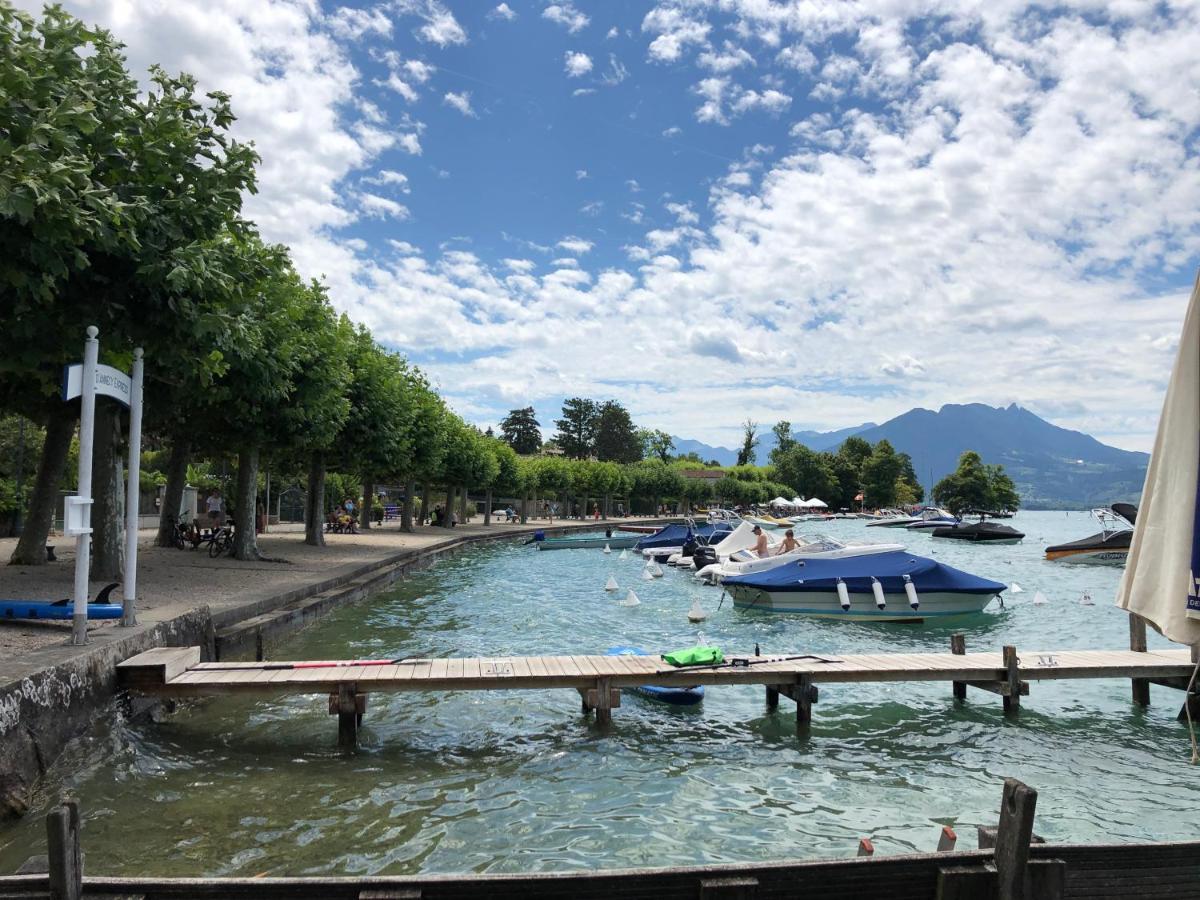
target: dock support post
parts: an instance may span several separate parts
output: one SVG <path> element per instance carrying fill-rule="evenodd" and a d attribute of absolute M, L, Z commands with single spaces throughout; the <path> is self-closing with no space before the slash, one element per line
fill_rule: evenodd
<path fill-rule="evenodd" d="M 357 749 L 358 707 L 356 685 L 351 683 L 341 683 L 338 688 L 338 740 L 340 749 L 347 752 L 351 752 Z"/>
<path fill-rule="evenodd" d="M 49 879 L 49 895 L 52 900 L 79 900 L 82 896 L 82 853 L 79 839 L 80 821 L 78 802 L 74 800 L 66 800 L 48 814 L 46 821 Z"/>
<path fill-rule="evenodd" d="M 1006 671 L 1006 677 L 1007 691 L 1003 697 L 1003 707 L 1005 713 L 1018 714 L 1020 709 L 1020 695 L 1021 683 L 1019 677 L 1018 660 L 1016 648 L 1007 644 L 1003 649 L 1003 660 Z"/>
<path fill-rule="evenodd" d="M 997 871 L 997 900 L 1024 900 L 1027 865 L 1037 798 L 1037 792 L 1016 779 L 1005 779 L 995 851 L 995 863 Z M 1014 697 L 1019 700 L 1019 694 Z"/>
<path fill-rule="evenodd" d="M 1147 652 L 1147 636 L 1145 620 L 1135 613 L 1130 612 L 1129 620 L 1130 650 L 1137 652 Z M 1150 683 L 1147 679 L 1131 678 L 1132 701 L 1137 705 L 1150 706 Z"/>
<path fill-rule="evenodd" d="M 582 710 L 585 714 L 589 711 L 595 711 L 597 724 L 606 726 L 611 724 L 612 719 L 611 710 L 620 706 L 620 691 L 611 687 L 611 678 L 603 677 L 597 679 L 595 688 L 579 689 L 582 700 Z"/>
<path fill-rule="evenodd" d="M 951 635 L 951 653 L 954 655 L 965 655 L 965 636 L 961 633 L 955 633 Z M 956 700 L 965 701 L 967 694 L 967 683 L 959 681 L 952 682 L 953 695 Z"/>
<path fill-rule="evenodd" d="M 770 711 L 777 709 L 779 702 L 779 691 L 774 685 L 765 685 L 766 708 Z"/>

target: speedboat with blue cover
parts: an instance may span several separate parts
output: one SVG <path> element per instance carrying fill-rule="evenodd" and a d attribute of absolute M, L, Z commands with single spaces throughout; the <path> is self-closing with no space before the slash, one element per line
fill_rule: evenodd
<path fill-rule="evenodd" d="M 653 685 L 639 685 L 628 689 L 633 692 L 650 699 L 674 705 L 688 706 L 697 704 L 703 700 L 704 690 L 703 686 L 672 687 Z M 606 650 L 606 655 L 611 656 L 627 655 L 644 656 L 650 655 L 639 648 L 627 646 L 616 646 Z"/>
<path fill-rule="evenodd" d="M 801 559 L 765 572 L 727 577 L 722 582 L 737 608 L 808 615 L 820 618 L 865 621 L 910 622 L 979 613 L 1008 586 L 964 572 L 933 560 L 899 551 L 830 559 Z"/>
<path fill-rule="evenodd" d="M 644 537 L 635 544 L 635 550 L 642 552 L 643 557 L 653 558 L 656 562 L 666 562 L 672 555 L 682 552 L 684 546 L 691 542 L 700 545 L 717 544 L 734 531 L 733 526 L 725 522 L 717 522 L 700 525 L 668 525 L 655 534 Z"/>

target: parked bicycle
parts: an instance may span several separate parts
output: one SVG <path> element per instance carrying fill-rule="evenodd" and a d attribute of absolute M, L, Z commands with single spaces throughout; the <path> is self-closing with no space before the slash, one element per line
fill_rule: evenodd
<path fill-rule="evenodd" d="M 209 556 L 214 559 L 226 552 L 232 553 L 234 545 L 232 524 L 227 524 L 214 531 L 208 541 Z"/>

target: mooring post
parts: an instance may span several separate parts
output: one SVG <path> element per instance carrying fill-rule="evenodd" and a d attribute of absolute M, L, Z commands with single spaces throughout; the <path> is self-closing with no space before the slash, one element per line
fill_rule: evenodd
<path fill-rule="evenodd" d="M 358 707 L 356 684 L 352 683 L 341 683 L 338 687 L 338 737 L 339 747 L 344 751 L 353 751 L 357 749 Z"/>
<path fill-rule="evenodd" d="M 950 852 L 954 850 L 957 838 L 956 832 L 949 826 L 947 825 L 942 827 L 939 837 L 937 848 L 937 852 Z"/>
<path fill-rule="evenodd" d="M 1185 722 L 1189 720 L 1189 712 L 1192 721 L 1200 721 L 1200 695 L 1193 692 L 1200 689 L 1200 679 L 1193 685 L 1188 678 L 1192 691 L 1185 690 L 1185 701 L 1177 716 L 1178 721 Z M 1194 665 L 1200 662 L 1200 643 L 1190 645 L 1190 661 Z"/>
<path fill-rule="evenodd" d="M 818 699 L 818 691 L 810 676 L 806 674 L 801 674 L 795 689 L 796 719 L 798 726 L 805 726 L 811 722 L 812 714 L 811 706 Z"/>
<path fill-rule="evenodd" d="M 965 655 L 965 635 L 962 633 L 955 633 L 951 635 L 951 653 L 954 655 Z M 952 682 L 953 695 L 956 700 L 965 700 L 967 695 L 967 683 L 959 681 Z"/>
<path fill-rule="evenodd" d="M 597 680 L 595 691 L 596 698 L 593 707 L 596 713 L 596 724 L 606 726 L 611 724 L 612 718 L 611 710 L 620 705 L 619 698 L 619 692 L 612 689 L 610 678 L 602 677 Z"/>
<path fill-rule="evenodd" d="M 997 900 L 1024 900 L 1026 875 L 1037 797 L 1037 792 L 1018 780 L 1005 779 L 1003 791 L 999 824 L 994 855 L 997 872 Z"/>
<path fill-rule="evenodd" d="M 1147 636 L 1145 620 L 1137 614 L 1130 612 L 1129 619 L 1130 650 L 1137 652 L 1147 652 Z M 1132 701 L 1136 704 L 1143 706 L 1150 706 L 1150 683 L 1147 679 L 1131 678 Z"/>
<path fill-rule="evenodd" d="M 1019 677 L 1019 662 L 1015 646 L 1007 645 L 1003 647 L 1003 661 L 1006 672 L 1007 691 L 1003 697 L 1003 707 L 1005 713 L 1018 714 L 1020 709 L 1020 691 L 1021 685 Z"/>
<path fill-rule="evenodd" d="M 774 685 L 765 685 L 766 706 L 769 711 L 777 709 L 779 702 L 779 691 Z"/>
<path fill-rule="evenodd" d="M 65 800 L 47 815 L 47 842 L 49 878 L 49 895 L 52 900 L 79 900 L 82 896 L 82 854 L 79 837 L 80 821 L 78 802 L 74 800 Z"/>

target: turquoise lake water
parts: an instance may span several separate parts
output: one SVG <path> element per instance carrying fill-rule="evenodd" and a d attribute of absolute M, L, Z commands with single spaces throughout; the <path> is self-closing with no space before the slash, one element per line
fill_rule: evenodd
<path fill-rule="evenodd" d="M 949 684 L 824 685 L 808 734 L 798 737 L 790 700 L 768 713 L 761 687 L 710 688 L 700 707 L 679 710 L 626 694 L 608 730 L 581 716 L 574 690 L 371 696 L 358 755 L 342 758 L 324 697 L 194 702 L 162 721 L 112 722 L 77 744 L 54 767 L 26 820 L 0 831 L 0 872 L 45 849 L 43 813 L 61 792 L 81 798 L 88 871 L 94 874 L 255 875 L 500 872 L 852 856 L 859 837 L 870 836 L 879 855 L 934 849 L 941 824 L 957 826 L 962 844 L 973 846 L 975 824 L 995 824 L 1003 777 L 1018 776 L 1039 791 L 1036 831 L 1053 841 L 1190 840 L 1200 828 L 1200 794 L 1185 727 L 1175 720 L 1182 694 L 1155 686 L 1149 710 L 1133 707 L 1128 680 L 1034 683 L 1018 718 L 1005 718 L 998 696 L 976 690 L 956 706 Z M 706 641 L 736 653 L 826 653 L 947 651 L 951 632 L 964 631 L 969 651 L 1015 644 L 1019 650 L 1128 647 L 1127 615 L 1111 606 L 1122 569 L 1046 562 L 1043 547 L 1099 530 L 1087 513 L 1025 512 L 1010 522 L 1028 535 L 1020 546 L 962 546 L 897 529 L 867 528 L 857 520 L 804 524 L 800 533 L 906 544 L 911 551 L 1023 589 L 981 615 L 938 626 L 835 623 L 717 606 L 721 593 L 674 569 L 650 583 L 640 580 L 641 561 L 595 551 L 538 552 L 515 543 L 476 549 L 450 558 L 361 605 L 340 610 L 290 641 L 276 659 L 598 653 L 617 643 L 663 651 Z M 699 597 L 711 618 L 697 627 L 685 618 L 693 597 Z M 633 609 L 615 605 L 630 585 L 643 601 Z M 609 574 L 623 587 L 616 595 L 602 590 Z"/>

